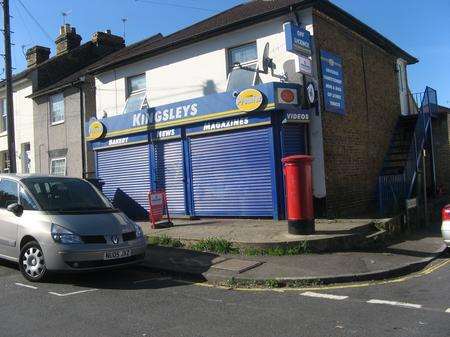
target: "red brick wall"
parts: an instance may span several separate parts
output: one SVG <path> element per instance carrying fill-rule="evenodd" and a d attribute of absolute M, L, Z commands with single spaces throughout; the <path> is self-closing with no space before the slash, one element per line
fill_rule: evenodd
<path fill-rule="evenodd" d="M 448 194 L 450 194 L 450 113 L 442 113 L 437 119 L 433 119 L 433 123 L 432 126 L 433 130 L 434 146 L 435 154 L 436 176 L 436 181 L 438 186 L 441 185 L 444 187 Z"/>
<path fill-rule="evenodd" d="M 400 102 L 395 64 L 396 58 L 353 32 L 318 12 L 313 13 L 314 35 L 317 51 L 323 49 L 342 56 L 344 72 L 346 115 L 342 116 L 322 111 L 325 167 L 327 195 L 327 207 L 328 215 L 334 216 L 353 214 L 363 214 L 370 210 L 376 210 L 375 196 L 377 180 L 395 124 L 400 114 Z"/>

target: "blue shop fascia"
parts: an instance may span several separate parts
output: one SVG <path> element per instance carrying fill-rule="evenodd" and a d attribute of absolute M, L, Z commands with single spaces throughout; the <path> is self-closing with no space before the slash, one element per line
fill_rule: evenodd
<path fill-rule="evenodd" d="M 308 154 L 308 135 L 307 126 L 311 115 L 316 109 L 312 107 L 302 107 L 302 87 L 296 84 L 284 83 L 267 83 L 237 92 L 225 92 L 138 111 L 131 113 L 90 121 L 87 138 L 95 154 L 97 178 L 103 182 L 103 193 L 117 206 L 134 219 L 147 218 L 149 190 L 165 190 L 171 215 L 176 216 L 215 217 L 270 217 L 277 219 L 284 219 L 284 189 L 281 158 L 290 154 Z"/>

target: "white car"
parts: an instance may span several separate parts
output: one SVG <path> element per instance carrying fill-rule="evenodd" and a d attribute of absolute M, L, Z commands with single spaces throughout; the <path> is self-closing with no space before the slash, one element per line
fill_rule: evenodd
<path fill-rule="evenodd" d="M 442 210 L 442 225 L 441 230 L 444 241 L 446 243 L 447 247 L 450 247 L 450 205 L 446 205 Z"/>

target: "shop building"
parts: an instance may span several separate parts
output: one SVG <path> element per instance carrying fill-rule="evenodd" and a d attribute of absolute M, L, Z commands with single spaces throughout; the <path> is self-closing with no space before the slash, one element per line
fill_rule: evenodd
<path fill-rule="evenodd" d="M 403 98 L 407 88 L 406 65 L 418 61 L 372 29 L 328 1 L 251 1 L 165 37 L 159 34 L 110 55 L 90 67 L 89 73 L 95 76 L 97 115 L 89 125 L 88 140 L 95 154 L 97 177 L 104 182 L 104 192 L 117 205 L 134 217 L 144 217 L 148 206 L 147 194 L 149 190 L 163 189 L 167 192 L 170 212 L 178 215 L 201 216 L 262 217 L 284 218 L 284 188 L 281 158 L 290 154 L 309 154 L 313 156 L 313 187 L 317 214 L 322 215 L 361 213 L 375 207 L 378 178 L 389 143 L 399 117 L 411 113 Z"/>

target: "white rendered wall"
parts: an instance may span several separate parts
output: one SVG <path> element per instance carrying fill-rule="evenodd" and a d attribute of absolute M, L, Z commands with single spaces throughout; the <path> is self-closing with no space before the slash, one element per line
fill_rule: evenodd
<path fill-rule="evenodd" d="M 35 172 L 34 141 L 33 112 L 33 100 L 26 97 L 32 94 L 32 86 L 30 80 L 20 84 L 14 85 L 13 100 L 14 108 L 15 140 L 17 172 L 22 174 L 21 150 L 21 143 L 30 143 L 30 151 L 29 156 L 31 160 L 30 167 L 30 171 L 31 173 Z M 0 133 L 0 151 L 8 151 L 7 132 Z M 0 92 L 0 97 L 5 98 L 5 88 L 3 87 Z"/>
<path fill-rule="evenodd" d="M 96 80 L 96 93 L 97 117 L 102 118 L 105 112 L 109 116 L 122 114 L 126 99 L 126 78 L 135 75 L 145 73 L 147 81 L 147 95 L 150 106 L 156 106 L 225 91 L 227 78 L 227 49 L 233 47 L 256 41 L 259 59 L 261 57 L 266 43 L 269 42 L 269 57 L 273 58 L 277 68 L 274 77 L 269 74 L 261 74 L 261 79 L 263 83 L 280 81 L 283 74 L 287 71 L 289 75 L 289 82 L 298 82 L 302 77 L 293 73 L 293 61 L 296 55 L 286 51 L 283 24 L 286 19 L 278 18 L 270 21 L 218 36 L 135 63 L 128 65 L 97 75 Z M 312 33 L 312 20 L 310 11 L 306 11 L 299 16 L 301 21 Z"/>

